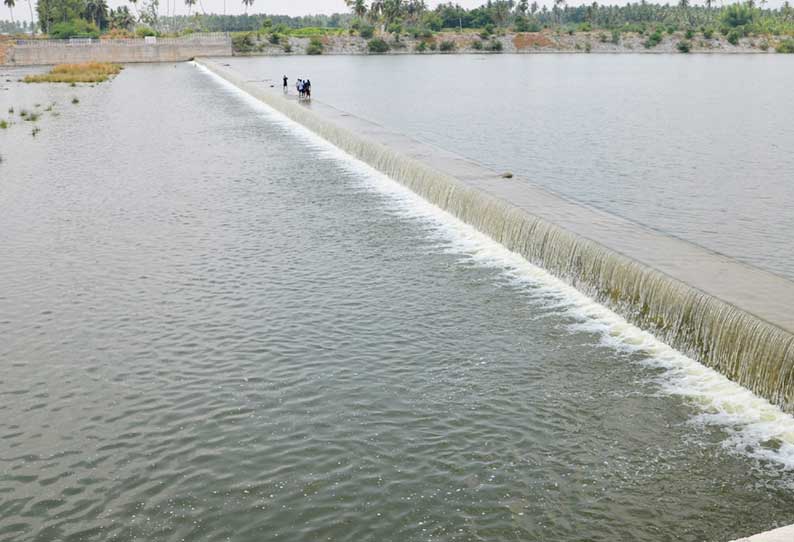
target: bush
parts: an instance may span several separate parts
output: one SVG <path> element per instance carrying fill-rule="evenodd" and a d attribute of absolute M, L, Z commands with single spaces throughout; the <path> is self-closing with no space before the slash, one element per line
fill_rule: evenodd
<path fill-rule="evenodd" d="M 731 44 L 735 46 L 739 44 L 739 41 L 743 34 L 738 30 L 734 28 L 734 29 L 730 30 L 727 36 L 727 41 Z"/>
<path fill-rule="evenodd" d="M 483 45 L 482 41 L 478 40 L 477 40 L 472 43 L 472 48 L 476 50 L 481 50 L 483 49 Z"/>
<path fill-rule="evenodd" d="M 689 40 L 693 39 L 694 35 L 694 30 L 692 29 L 687 29 L 685 33 L 685 37 L 688 41 Z"/>
<path fill-rule="evenodd" d="M 649 49 L 654 47 L 658 45 L 662 40 L 662 36 L 661 31 L 657 30 L 650 35 L 649 35 L 647 39 L 644 43 L 645 48 Z"/>
<path fill-rule="evenodd" d="M 678 42 L 677 46 L 676 46 L 679 52 L 684 53 L 689 53 L 691 49 L 691 45 L 689 41 L 685 40 L 681 40 L 683 41 Z"/>
<path fill-rule="evenodd" d="M 585 22 L 578 25 L 578 31 L 583 32 L 588 32 L 592 31 L 592 26 L 589 22 Z"/>
<path fill-rule="evenodd" d="M 427 50 L 427 46 L 426 42 L 422 41 L 420 41 L 415 47 L 416 51 L 421 53 L 426 51 Z"/>
<path fill-rule="evenodd" d="M 286 53 L 290 53 L 292 52 L 292 48 L 291 44 L 287 42 L 283 46 L 283 51 Z"/>
<path fill-rule="evenodd" d="M 232 45 L 233 51 L 242 53 L 254 51 L 254 40 L 253 33 L 249 32 L 244 33 L 234 34 L 232 37 Z"/>
<path fill-rule="evenodd" d="M 524 16 L 519 16 L 521 17 L 517 17 L 514 26 L 515 32 L 525 32 L 529 31 L 530 22 L 528 18 Z"/>
<path fill-rule="evenodd" d="M 324 45 L 320 39 L 316 37 L 312 37 L 309 44 L 307 47 L 306 52 L 309 55 L 321 55 L 324 49 Z"/>
<path fill-rule="evenodd" d="M 373 37 L 374 33 L 374 27 L 370 25 L 365 25 L 367 26 L 362 26 L 359 31 L 359 35 L 363 38 L 365 39 L 369 39 Z"/>
<path fill-rule="evenodd" d="M 281 37 L 279 34 L 273 33 L 269 35 L 269 42 L 272 44 L 276 45 L 280 43 L 281 41 Z"/>
<path fill-rule="evenodd" d="M 433 31 L 440 31 L 443 27 L 443 20 L 439 14 L 435 12 L 429 11 L 422 16 L 421 22 L 423 26 Z"/>
<path fill-rule="evenodd" d="M 530 32 L 540 32 L 542 29 L 541 25 L 536 21 L 532 21 L 529 25 L 527 31 Z"/>
<path fill-rule="evenodd" d="M 752 23 L 755 17 L 755 9 L 748 4 L 735 3 L 730 5 L 723 10 L 722 20 L 723 24 L 730 28 L 742 27 Z"/>
<path fill-rule="evenodd" d="M 371 53 L 380 54 L 388 52 L 390 48 L 389 44 L 384 40 L 380 38 L 373 38 L 368 43 L 368 51 Z"/>
<path fill-rule="evenodd" d="M 763 40 L 759 45 L 759 48 L 763 51 L 768 51 L 768 50 L 770 46 L 768 41 L 767 40 Z"/>
<path fill-rule="evenodd" d="M 456 45 L 454 41 L 442 41 L 439 46 L 439 50 L 442 52 L 451 52 L 456 50 Z"/>
<path fill-rule="evenodd" d="M 620 42 L 621 37 L 621 33 L 617 30 L 613 30 L 612 32 L 611 39 L 611 43 L 618 45 Z"/>
<path fill-rule="evenodd" d="M 50 32 L 50 37 L 57 39 L 80 38 L 98 38 L 100 34 L 99 30 L 95 24 L 80 19 L 76 19 L 71 21 L 58 23 L 53 26 Z"/>
<path fill-rule="evenodd" d="M 794 38 L 789 38 L 779 43 L 776 48 L 776 53 L 794 54 Z"/>
<path fill-rule="evenodd" d="M 601 43 L 605 43 L 608 41 L 608 37 L 607 36 L 604 32 L 600 32 L 598 35 L 598 38 Z"/>
<path fill-rule="evenodd" d="M 705 39 L 712 39 L 714 33 L 713 29 L 709 28 L 703 30 L 703 35 Z"/>
<path fill-rule="evenodd" d="M 489 42 L 486 48 L 488 50 L 494 52 L 501 52 L 503 49 L 503 45 L 501 41 L 494 39 Z"/>
<path fill-rule="evenodd" d="M 430 41 L 429 48 L 432 52 L 433 51 L 437 50 L 437 45 L 435 41 L 431 42 Z"/>
<path fill-rule="evenodd" d="M 153 29 L 147 26 L 141 26 L 135 29 L 135 33 L 137 37 L 142 38 L 153 36 L 157 36 L 157 32 Z"/>

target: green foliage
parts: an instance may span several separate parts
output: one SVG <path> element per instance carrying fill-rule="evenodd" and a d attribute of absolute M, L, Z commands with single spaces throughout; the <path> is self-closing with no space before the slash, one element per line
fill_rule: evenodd
<path fill-rule="evenodd" d="M 731 44 L 735 46 L 739 44 L 740 37 L 743 37 L 743 33 L 739 29 L 733 28 L 735 29 L 730 30 L 727 36 L 727 41 Z"/>
<path fill-rule="evenodd" d="M 367 26 L 362 26 L 359 31 L 359 35 L 363 38 L 365 39 L 369 39 L 373 37 L 374 33 L 374 27 L 370 25 L 365 25 Z"/>
<path fill-rule="evenodd" d="M 794 54 L 794 38 L 789 38 L 777 44 L 776 51 L 777 53 Z"/>
<path fill-rule="evenodd" d="M 584 23 L 580 23 L 577 30 L 581 32 L 588 32 L 592 31 L 592 26 L 590 22 L 582 22 Z"/>
<path fill-rule="evenodd" d="M 135 33 L 137 37 L 142 38 L 152 36 L 156 36 L 157 32 L 153 29 L 147 26 L 140 26 L 136 29 Z"/>
<path fill-rule="evenodd" d="M 241 33 L 236 33 L 232 35 L 232 47 L 235 52 L 243 53 L 255 51 L 255 47 L 254 34 L 251 32 L 245 32 Z"/>
<path fill-rule="evenodd" d="M 620 42 L 621 37 L 621 33 L 617 30 L 613 30 L 612 33 L 611 39 L 611 43 L 618 45 Z"/>
<path fill-rule="evenodd" d="M 291 44 L 288 42 L 283 45 L 283 51 L 286 53 L 291 53 L 293 49 L 292 48 Z"/>
<path fill-rule="evenodd" d="M 749 2 L 745 4 L 735 3 L 737 4 L 731 4 L 724 9 L 721 19 L 722 23 L 729 28 L 743 27 L 752 23 L 756 15 L 756 10 Z"/>
<path fill-rule="evenodd" d="M 437 13 L 433 12 L 426 12 L 421 18 L 421 25 L 433 31 L 440 31 L 443 27 L 443 20 Z"/>
<path fill-rule="evenodd" d="M 50 37 L 57 39 L 80 38 L 98 38 L 100 34 L 98 27 L 93 23 L 80 19 L 76 19 L 66 22 L 60 22 L 54 25 L 50 32 Z"/>
<path fill-rule="evenodd" d="M 606 33 L 602 32 L 601 31 L 598 35 L 598 38 L 601 43 L 606 43 L 608 40 Z"/>
<path fill-rule="evenodd" d="M 688 40 L 690 40 L 694 38 L 694 34 L 695 34 L 693 29 L 690 28 L 685 31 L 685 38 Z"/>
<path fill-rule="evenodd" d="M 284 31 L 279 30 L 279 33 L 284 34 L 288 34 L 294 37 L 303 38 L 320 37 L 328 35 L 340 34 L 340 29 L 334 29 L 315 27 L 304 27 L 306 28 L 293 29 L 285 28 Z"/>
<path fill-rule="evenodd" d="M 481 40 L 475 40 L 472 44 L 472 48 L 476 50 L 481 50 L 484 48 L 483 43 Z"/>
<path fill-rule="evenodd" d="M 416 44 L 415 49 L 417 52 L 422 53 L 426 51 L 427 50 L 427 46 L 426 42 L 422 41 L 420 41 L 420 42 Z"/>
<path fill-rule="evenodd" d="M 711 28 L 705 28 L 703 31 L 703 35 L 705 39 L 712 39 L 714 32 L 715 31 Z"/>
<path fill-rule="evenodd" d="M 368 51 L 371 53 L 380 54 L 388 52 L 390 48 L 389 44 L 384 40 L 380 38 L 373 38 L 368 43 Z"/>
<path fill-rule="evenodd" d="M 441 42 L 439 46 L 439 50 L 442 52 L 452 52 L 456 50 L 456 45 L 454 41 L 450 41 L 446 40 Z"/>
<path fill-rule="evenodd" d="M 530 28 L 530 23 L 529 19 L 525 16 L 518 16 L 514 24 L 514 28 L 516 32 L 528 32 Z"/>
<path fill-rule="evenodd" d="M 679 52 L 684 53 L 689 53 L 691 49 L 691 44 L 688 40 L 683 40 L 678 42 L 676 46 Z"/>
<path fill-rule="evenodd" d="M 662 34 L 659 30 L 655 30 L 652 34 L 648 36 L 647 40 L 644 43 L 645 48 L 649 49 L 657 46 L 661 42 L 663 38 Z"/>
<path fill-rule="evenodd" d="M 503 50 L 503 46 L 502 42 L 496 39 L 492 40 L 487 44 L 486 49 L 492 52 L 500 52 Z"/>
<path fill-rule="evenodd" d="M 0 120 L 0 129 L 7 129 L 9 125 L 9 123 L 5 120 Z"/>
<path fill-rule="evenodd" d="M 309 44 L 307 47 L 306 52 L 309 55 L 321 55 L 324 50 L 324 46 L 321 40 L 316 37 L 312 37 Z"/>
<path fill-rule="evenodd" d="M 268 38 L 270 43 L 276 45 L 280 43 L 281 43 L 282 36 L 276 33 L 271 33 Z"/>

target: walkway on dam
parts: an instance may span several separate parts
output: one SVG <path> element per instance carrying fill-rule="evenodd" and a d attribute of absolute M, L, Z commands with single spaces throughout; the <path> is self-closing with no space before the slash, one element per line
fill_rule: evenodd
<path fill-rule="evenodd" d="M 368 140 L 377 142 L 459 180 L 467 185 L 508 202 L 514 206 L 663 273 L 694 288 L 730 304 L 790 333 L 794 333 L 794 282 L 764 270 L 746 264 L 681 239 L 670 236 L 606 212 L 564 198 L 519 177 L 505 179 L 501 175 L 459 155 L 418 141 L 377 124 L 337 109 L 314 98 L 300 103 L 335 124 Z M 271 87 L 271 82 L 246 80 L 247 84 L 285 99 L 298 102 L 294 93 L 284 97 L 280 83 Z M 245 77 L 219 62 L 204 59 L 203 63 L 212 64 L 213 69 L 245 80 Z M 322 92 L 318 87 L 314 94 Z"/>

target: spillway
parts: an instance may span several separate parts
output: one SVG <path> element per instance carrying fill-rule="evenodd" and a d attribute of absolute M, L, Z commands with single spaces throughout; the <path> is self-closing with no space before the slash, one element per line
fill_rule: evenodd
<path fill-rule="evenodd" d="M 794 412 L 794 282 L 613 215 L 568 200 L 517 178 L 507 179 L 463 157 L 427 145 L 316 101 L 310 104 L 297 103 L 215 61 L 203 59 L 196 63 L 407 187 L 419 195 L 579 289 L 680 350 L 789 412 Z"/>

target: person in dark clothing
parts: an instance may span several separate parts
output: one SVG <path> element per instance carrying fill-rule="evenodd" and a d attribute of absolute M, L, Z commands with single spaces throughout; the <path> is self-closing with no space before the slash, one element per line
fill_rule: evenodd
<path fill-rule="evenodd" d="M 307 100 L 311 98 L 311 82 L 308 78 L 304 83 L 304 89 Z"/>
<path fill-rule="evenodd" d="M 288 91 L 288 78 L 285 74 L 283 77 L 283 89 L 284 93 L 287 93 Z"/>

